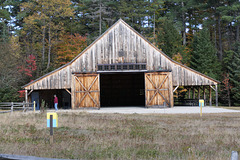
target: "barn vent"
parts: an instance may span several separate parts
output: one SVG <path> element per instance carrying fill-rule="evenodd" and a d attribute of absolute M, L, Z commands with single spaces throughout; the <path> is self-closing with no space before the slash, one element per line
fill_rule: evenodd
<path fill-rule="evenodd" d="M 120 64 L 98 64 L 97 66 L 97 70 L 100 71 L 111 71 L 116 70 L 114 71 L 119 70 L 146 70 L 146 63 L 122 63 Z"/>

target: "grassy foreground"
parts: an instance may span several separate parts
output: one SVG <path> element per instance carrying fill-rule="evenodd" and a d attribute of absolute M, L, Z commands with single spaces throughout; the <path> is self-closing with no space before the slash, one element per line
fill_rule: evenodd
<path fill-rule="evenodd" d="M 192 160 L 199 159 L 214 159 L 219 160 L 224 159 L 230 159 L 231 155 L 231 151 L 235 150 L 240 151 L 240 113 L 228 114 L 205 114 L 201 119 L 198 114 L 184 115 L 141 115 L 135 114 L 131 115 L 113 114 L 99 114 L 77 113 L 59 113 L 59 128 L 54 129 L 54 143 L 51 147 L 49 143 L 49 129 L 46 128 L 46 113 L 42 114 L 29 114 L 16 113 L 12 114 L 0 114 L 0 153 L 5 154 L 13 154 L 37 156 L 42 157 L 78 159 L 188 159 Z"/>

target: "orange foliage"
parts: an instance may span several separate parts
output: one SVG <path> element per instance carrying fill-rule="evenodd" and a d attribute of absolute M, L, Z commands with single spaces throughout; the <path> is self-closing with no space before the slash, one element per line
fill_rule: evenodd
<path fill-rule="evenodd" d="M 229 73 L 222 75 L 224 76 L 224 80 L 221 82 L 224 84 L 224 88 L 220 90 L 223 91 L 224 89 L 228 90 L 231 90 L 233 87 L 230 82 Z"/>
<path fill-rule="evenodd" d="M 182 60 L 182 55 L 180 53 L 176 53 L 178 54 L 173 55 L 172 59 L 175 61 L 180 62 L 178 63 L 183 63 L 181 62 Z"/>
<path fill-rule="evenodd" d="M 87 47 L 87 43 L 86 41 L 87 37 L 85 36 L 81 36 L 80 34 L 76 33 L 72 35 L 71 35 L 68 33 L 62 37 L 62 41 L 57 45 L 57 58 L 58 62 L 57 63 L 58 65 L 62 65 L 67 63 L 69 62 L 75 57 L 79 54 Z"/>

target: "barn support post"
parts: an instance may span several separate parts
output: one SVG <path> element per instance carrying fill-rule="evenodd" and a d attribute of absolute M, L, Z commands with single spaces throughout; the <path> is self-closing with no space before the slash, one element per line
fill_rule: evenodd
<path fill-rule="evenodd" d="M 216 100 L 216 106 L 218 106 L 218 89 L 217 84 L 215 84 L 215 88 Z"/>
<path fill-rule="evenodd" d="M 195 99 L 195 87 L 193 87 L 193 99 Z"/>
<path fill-rule="evenodd" d="M 204 102 L 204 106 L 206 106 L 206 99 L 205 86 L 203 86 L 203 96 Z"/>
<path fill-rule="evenodd" d="M 190 100 L 191 96 L 191 88 L 189 86 L 188 91 L 188 97 Z"/>
<path fill-rule="evenodd" d="M 200 85 L 198 88 L 198 99 L 200 99 Z"/>
<path fill-rule="evenodd" d="M 27 104 L 28 100 L 28 92 L 25 88 L 25 101 Z"/>
<path fill-rule="evenodd" d="M 211 86 L 209 86 L 209 106 L 212 106 L 212 97 L 211 90 Z"/>

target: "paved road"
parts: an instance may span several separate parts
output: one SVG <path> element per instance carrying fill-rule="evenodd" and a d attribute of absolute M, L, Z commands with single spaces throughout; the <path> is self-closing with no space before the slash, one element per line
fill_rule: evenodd
<path fill-rule="evenodd" d="M 45 158 L 30 156 L 15 155 L 5 154 L 0 154 L 0 160 L 64 160 L 66 159 L 61 159 L 49 158 Z"/>

